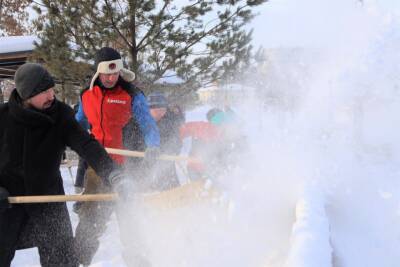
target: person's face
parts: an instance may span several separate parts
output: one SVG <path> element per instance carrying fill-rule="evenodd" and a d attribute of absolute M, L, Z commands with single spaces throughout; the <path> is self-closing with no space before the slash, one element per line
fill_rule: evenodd
<path fill-rule="evenodd" d="M 105 74 L 101 73 L 99 74 L 99 78 L 104 87 L 109 88 L 111 88 L 115 86 L 118 80 L 119 76 L 119 72 L 115 72 L 117 73 Z"/>
<path fill-rule="evenodd" d="M 155 121 L 159 121 L 165 114 L 167 109 L 165 108 L 151 108 L 150 111 L 151 115 L 154 119 Z"/>
<path fill-rule="evenodd" d="M 55 96 L 54 87 L 52 87 L 26 100 L 25 99 L 25 103 L 28 107 L 32 107 L 39 110 L 43 110 L 49 108 L 52 104 L 55 98 Z"/>

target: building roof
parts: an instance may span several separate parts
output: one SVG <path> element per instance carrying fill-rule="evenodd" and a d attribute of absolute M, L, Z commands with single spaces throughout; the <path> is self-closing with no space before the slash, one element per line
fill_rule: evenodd
<path fill-rule="evenodd" d="M 31 51 L 35 48 L 34 43 L 35 41 L 39 43 L 39 39 L 35 36 L 31 35 L 32 36 L 10 36 L 0 37 L 0 54 L 13 53 L 18 52 Z"/>
<path fill-rule="evenodd" d="M 26 62 L 28 57 L 31 56 L 33 51 L 35 47 L 34 42 L 38 42 L 40 40 L 35 36 L 8 36 L 6 37 L 0 37 L 0 79 L 13 79 L 14 73 L 18 67 Z"/>

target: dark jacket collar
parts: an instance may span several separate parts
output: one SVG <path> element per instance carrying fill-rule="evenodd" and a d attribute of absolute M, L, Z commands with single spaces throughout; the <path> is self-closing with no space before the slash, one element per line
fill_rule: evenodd
<path fill-rule="evenodd" d="M 32 108 L 27 108 L 23 107 L 22 100 L 18 95 L 16 90 L 13 90 L 10 97 L 8 104 L 9 104 L 10 112 L 14 119 L 23 124 L 34 127 L 41 126 L 50 125 L 55 124 L 57 117 L 57 112 L 58 102 L 56 98 L 51 107 L 43 111 Z"/>

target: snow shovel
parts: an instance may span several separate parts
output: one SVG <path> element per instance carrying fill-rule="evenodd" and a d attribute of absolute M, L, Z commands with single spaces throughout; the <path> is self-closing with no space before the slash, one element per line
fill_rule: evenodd
<path fill-rule="evenodd" d="M 108 153 L 117 155 L 133 157 L 145 157 L 145 153 L 140 151 L 135 151 L 119 149 L 109 148 L 105 148 Z M 194 158 L 183 156 L 171 155 L 161 154 L 159 158 L 160 160 L 173 161 L 180 161 L 197 162 L 198 160 Z"/>
<path fill-rule="evenodd" d="M 202 180 L 198 180 L 166 191 L 151 193 L 144 193 L 140 194 L 140 198 L 146 203 L 158 206 L 166 206 L 170 207 L 179 206 L 179 202 L 190 202 L 194 199 L 199 199 L 215 196 L 217 192 L 208 186 L 206 181 Z M 49 195 L 27 196 L 16 196 L 8 197 L 9 203 L 14 204 L 39 203 L 62 202 L 79 201 L 79 202 L 102 201 L 113 201 L 118 200 L 118 194 L 114 193 L 99 193 L 97 194 L 69 195 Z"/>
<path fill-rule="evenodd" d="M 204 179 L 200 179 L 183 184 L 178 187 L 163 191 L 142 195 L 144 203 L 165 208 L 172 208 L 199 201 L 221 198 L 221 193 L 213 187 L 209 180 Z M 108 153 L 113 154 L 132 157 L 145 157 L 145 152 L 109 148 L 105 148 Z M 158 158 L 161 160 L 181 162 L 186 161 L 192 163 L 196 163 L 200 161 L 193 157 L 170 155 L 162 155 Z"/>
<path fill-rule="evenodd" d="M 109 194 L 97 194 L 75 195 L 51 195 L 29 196 L 18 196 L 8 197 L 9 203 L 14 204 L 37 203 L 61 202 L 76 201 L 81 201 L 85 202 L 92 201 L 114 201 L 118 199 L 118 195 L 114 193 Z"/>
<path fill-rule="evenodd" d="M 218 190 L 214 189 L 209 181 L 203 180 L 196 180 L 172 189 L 164 191 L 151 193 L 142 193 L 137 195 L 136 200 L 138 200 L 146 206 L 160 211 L 163 210 L 168 210 L 188 206 L 199 203 L 210 203 L 212 202 L 227 207 L 226 204 L 221 203 L 221 194 Z M 71 195 L 51 195 L 29 196 L 16 196 L 8 197 L 8 202 L 11 204 L 23 204 L 42 203 L 79 201 L 80 202 L 116 201 L 119 199 L 118 194 L 114 193 L 101 193 L 97 194 Z"/>
<path fill-rule="evenodd" d="M 199 179 L 168 190 L 158 192 L 141 194 L 141 198 L 144 204 L 153 207 L 163 210 L 164 209 L 168 209 L 180 207 L 206 201 L 217 200 L 221 195 L 219 191 L 212 187 L 212 185 L 210 181 Z"/>

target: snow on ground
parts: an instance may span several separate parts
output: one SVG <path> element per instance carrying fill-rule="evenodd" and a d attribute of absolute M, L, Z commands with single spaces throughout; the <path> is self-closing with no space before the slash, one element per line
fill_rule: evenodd
<path fill-rule="evenodd" d="M 291 248 L 285 266 L 290 267 L 332 267 L 332 248 L 330 242 L 330 224 L 326 213 L 325 204 L 325 197 L 321 189 L 316 185 L 306 185 L 302 196 L 298 201 L 296 207 L 296 221 L 293 226 L 291 241 Z"/>
<path fill-rule="evenodd" d="M 266 266 L 282 266 L 289 246 L 291 227 L 294 220 L 294 212 L 295 198 L 291 197 L 287 200 L 280 199 L 282 194 L 289 194 L 284 183 L 281 187 L 276 184 L 285 177 L 276 176 L 265 182 L 267 189 L 258 186 L 259 179 L 265 179 L 260 175 L 253 177 L 239 169 L 227 180 L 219 181 L 219 190 L 226 192 L 221 198 L 210 202 L 198 203 L 165 211 L 161 211 L 136 207 L 131 210 L 138 215 L 132 222 L 132 236 L 139 231 L 141 236 L 139 252 L 147 255 L 155 266 L 171 267 L 180 266 L 196 267 L 207 266 Z M 107 230 L 102 238 L 100 248 L 94 259 L 92 266 L 103 267 L 125 267 L 121 254 L 121 244 L 115 216 L 114 215 Z M 39 266 L 36 249 L 30 249 L 17 252 L 12 266 Z M 72 177 L 66 168 L 61 168 L 67 195 L 73 193 Z M 202 107 L 188 113 L 188 120 L 204 120 L 208 107 Z M 72 211 L 70 202 L 69 207 L 74 228 L 77 223 L 77 216 Z M 73 168 L 72 172 L 73 176 L 77 170 Z"/>
<path fill-rule="evenodd" d="M 379 161 L 379 157 L 362 154 L 346 155 L 331 153 L 342 157 L 324 161 L 309 158 L 304 147 L 313 147 L 313 141 L 303 145 L 292 143 L 299 140 L 291 139 L 291 131 L 284 126 L 269 128 L 275 121 L 273 116 L 267 114 L 260 127 L 268 127 L 270 131 L 254 138 L 260 141 L 254 145 L 263 147 L 263 154 L 245 164 L 246 168 L 235 170 L 229 181 L 219 181 L 233 204 L 228 224 L 220 220 L 218 216 L 208 217 L 213 208 L 188 210 L 182 209 L 161 214 L 142 213 L 146 219 L 141 222 L 143 233 L 147 235 L 145 243 L 152 246 L 155 266 L 254 266 L 267 267 L 284 266 L 289 256 L 289 249 L 296 246 L 291 243 L 292 227 L 295 220 L 295 205 L 300 198 L 304 183 L 308 176 L 321 175 L 328 184 L 319 185 L 323 197 L 325 193 L 326 199 L 315 204 L 326 202 L 335 267 L 396 266 L 400 254 L 398 249 L 400 241 L 400 204 L 399 179 L 400 169 L 394 164 Z M 91 266 L 102 267 L 124 267 L 117 223 L 114 215 L 107 230 L 101 240 L 101 246 Z M 12 266 L 39 266 L 37 253 L 35 248 L 17 252 Z M 297 225 L 297 235 L 305 234 L 317 235 L 326 231 L 323 221 L 320 229 L 314 224 Z M 73 193 L 72 178 L 66 168 L 61 168 L 67 193 Z M 325 249 L 321 246 L 327 240 L 318 241 L 311 247 L 314 252 Z M 312 193 L 308 198 L 311 204 L 319 199 Z M 335 147 L 334 152 L 355 152 Z M 76 226 L 77 216 L 71 211 L 73 225 Z M 314 266 L 305 264 L 291 266 Z M 301 245 L 297 245 L 301 249 L 308 249 Z M 334 142 L 330 145 L 339 145 Z M 76 168 L 71 171 L 75 174 Z"/>
<path fill-rule="evenodd" d="M 331 224 L 331 240 L 334 251 L 334 266 L 338 267 L 355 266 L 372 267 L 377 266 L 394 267 L 399 265 L 398 260 L 400 256 L 400 215 L 399 211 L 400 197 L 400 175 L 398 166 L 375 166 L 368 164 L 363 164 L 361 169 L 354 171 L 354 169 L 346 176 L 349 181 L 341 184 L 334 190 L 331 203 L 327 208 Z"/>

